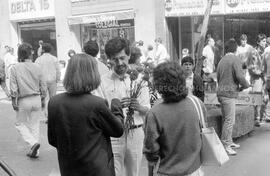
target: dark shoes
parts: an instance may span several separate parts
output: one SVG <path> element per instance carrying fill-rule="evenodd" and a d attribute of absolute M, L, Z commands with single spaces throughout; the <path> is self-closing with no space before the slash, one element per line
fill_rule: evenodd
<path fill-rule="evenodd" d="M 38 149 L 40 148 L 40 144 L 39 143 L 35 143 L 31 148 L 29 152 L 28 154 L 27 152 L 27 156 L 31 158 L 38 158 Z"/>

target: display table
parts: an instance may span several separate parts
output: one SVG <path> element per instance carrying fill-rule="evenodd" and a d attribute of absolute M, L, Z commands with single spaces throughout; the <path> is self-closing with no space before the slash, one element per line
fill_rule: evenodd
<path fill-rule="evenodd" d="M 237 105 L 236 108 L 236 113 L 235 124 L 233 128 L 233 138 L 237 138 L 241 136 L 245 135 L 252 131 L 254 127 L 254 106 L 242 105 Z M 207 107 L 208 112 L 206 113 L 208 114 L 207 117 L 206 121 L 208 126 L 210 126 L 214 127 L 216 131 L 219 136 L 221 135 L 222 123 L 222 115 L 220 107 L 215 106 L 211 105 L 206 105 Z"/>

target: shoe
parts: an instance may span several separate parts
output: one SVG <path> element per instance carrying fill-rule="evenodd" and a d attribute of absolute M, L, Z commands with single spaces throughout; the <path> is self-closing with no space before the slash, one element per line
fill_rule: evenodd
<path fill-rule="evenodd" d="M 238 144 L 233 143 L 230 145 L 228 146 L 232 148 L 232 149 L 236 149 L 240 148 L 240 145 Z"/>
<path fill-rule="evenodd" d="M 257 127 L 258 127 L 262 126 L 260 125 L 260 121 L 258 120 L 256 120 L 254 125 Z"/>
<path fill-rule="evenodd" d="M 28 154 L 27 155 L 28 157 L 33 158 L 38 158 L 38 155 L 39 151 L 38 151 L 40 147 L 40 144 L 39 143 L 35 143 L 31 148 Z"/>
<path fill-rule="evenodd" d="M 226 151 L 228 155 L 232 155 L 232 156 L 237 154 L 237 152 L 232 149 L 232 148 L 228 146 L 228 147 L 225 148 Z"/>

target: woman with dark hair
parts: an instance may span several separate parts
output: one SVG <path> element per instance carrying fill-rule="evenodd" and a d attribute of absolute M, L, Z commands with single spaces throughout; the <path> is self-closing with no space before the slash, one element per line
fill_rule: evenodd
<path fill-rule="evenodd" d="M 154 85 L 157 90 L 162 96 L 163 102 L 159 104 L 154 105 L 147 115 L 145 122 L 145 130 L 144 153 L 149 163 L 149 175 L 153 175 L 153 169 L 159 159 L 160 161 L 158 172 L 157 170 L 158 175 L 198 175 L 202 174 L 200 169 L 201 163 L 200 153 L 202 144 L 200 132 L 199 118 L 195 107 L 191 99 L 187 97 L 188 93 L 186 86 L 186 79 L 184 72 L 178 63 L 169 62 L 167 63 L 162 63 L 155 68 L 153 74 L 153 79 Z M 203 103 L 199 100 L 204 110 L 205 110 Z"/>
<path fill-rule="evenodd" d="M 112 99 L 111 104 L 111 111 L 109 110 L 107 102 L 101 98 L 93 95 L 90 93 L 100 85 L 100 76 L 98 70 L 96 61 L 93 57 L 86 54 L 75 54 L 70 60 L 68 64 L 63 84 L 66 90 L 66 92 L 57 95 L 51 98 L 48 105 L 48 142 L 57 149 L 60 171 L 62 176 L 115 176 L 112 148 L 111 145 L 110 137 L 120 137 L 123 133 L 123 117 L 120 100 L 116 99 Z"/>
<path fill-rule="evenodd" d="M 40 68 L 37 64 L 32 62 L 32 45 L 25 43 L 19 46 L 18 51 L 18 59 L 19 63 L 15 65 L 11 68 L 10 75 L 10 89 L 12 100 L 12 105 L 14 110 L 16 111 L 17 121 L 15 125 L 17 129 L 22 136 L 25 141 L 29 144 L 31 148 L 27 155 L 32 158 L 37 158 L 39 154 L 40 143 L 39 142 L 39 122 L 42 115 L 42 109 L 45 105 L 46 89 L 46 84 L 43 77 L 42 72 Z"/>

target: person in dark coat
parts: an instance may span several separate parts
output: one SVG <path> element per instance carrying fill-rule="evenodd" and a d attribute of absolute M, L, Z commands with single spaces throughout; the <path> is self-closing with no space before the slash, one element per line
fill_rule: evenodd
<path fill-rule="evenodd" d="M 181 64 L 182 65 L 186 75 L 186 87 L 187 85 L 189 95 L 193 95 L 197 97 L 202 101 L 204 101 L 204 90 L 203 81 L 201 77 L 200 76 L 193 73 L 194 65 L 194 61 L 192 57 L 188 56 L 187 56 L 182 59 Z"/>
<path fill-rule="evenodd" d="M 111 144 L 110 137 L 121 137 L 123 133 L 123 112 L 122 112 L 120 100 L 114 98 L 111 102 L 111 111 L 108 107 L 108 103 L 102 98 L 93 95 L 90 93 L 100 85 L 100 77 L 95 58 L 86 54 L 77 54 L 72 56 L 68 64 L 67 69 L 63 83 L 66 91 L 51 98 L 48 105 L 48 140 L 50 145 L 54 146 L 57 150 L 61 176 L 115 176 L 114 166 L 114 162 Z"/>

